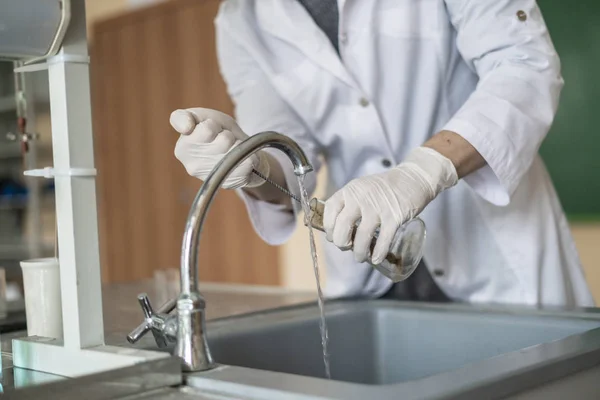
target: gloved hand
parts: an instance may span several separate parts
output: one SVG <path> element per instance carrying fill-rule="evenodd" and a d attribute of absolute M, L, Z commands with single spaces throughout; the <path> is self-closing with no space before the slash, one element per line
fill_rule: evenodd
<path fill-rule="evenodd" d="M 380 264 L 387 256 L 397 229 L 404 223 L 418 215 L 430 201 L 434 199 L 440 192 L 456 184 L 458 180 L 456 169 L 450 160 L 431 148 L 419 147 L 412 151 L 404 162 L 387 172 L 359 178 L 350 182 L 326 201 L 323 221 L 327 239 L 342 249 L 347 249 L 353 244 L 355 259 L 359 262 L 368 261 L 370 246 L 375 230 L 380 227 L 379 235 L 371 259 L 373 264 Z M 352 235 L 354 227 L 359 222 L 353 242 Z"/>
<path fill-rule="evenodd" d="M 235 146 L 248 137 L 241 129 L 233 118 L 219 111 L 203 108 L 191 108 L 183 110 L 175 110 L 170 117 L 170 122 L 173 128 L 181 134 L 175 147 L 175 156 L 184 166 L 189 174 L 202 180 L 206 178 L 223 156 Z M 252 173 L 253 168 L 265 176 L 269 176 L 269 163 L 264 152 L 257 152 L 248 158 L 231 173 L 222 186 L 223 188 L 232 189 L 244 187 L 257 187 L 264 183 L 263 179 Z"/>

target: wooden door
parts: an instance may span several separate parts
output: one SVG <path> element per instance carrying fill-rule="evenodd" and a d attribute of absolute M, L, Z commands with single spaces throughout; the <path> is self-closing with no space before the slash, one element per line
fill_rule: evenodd
<path fill-rule="evenodd" d="M 129 281 L 151 276 L 155 269 L 170 267 L 178 268 L 184 224 L 193 198 L 201 184 L 199 180 L 189 177 L 172 153 L 178 136 L 169 125 L 169 114 L 177 108 L 198 107 L 214 108 L 232 115 L 233 107 L 219 72 L 215 51 L 214 20 L 220 0 L 180 0 L 164 3 L 97 23 L 94 28 L 91 52 L 92 91 L 96 163 L 98 170 L 98 199 L 101 255 L 103 278 L 106 282 Z M 275 285 L 280 283 L 277 249 L 264 244 L 253 231 L 242 202 L 234 192 L 221 191 L 211 208 L 201 240 L 200 261 L 200 280 Z"/>

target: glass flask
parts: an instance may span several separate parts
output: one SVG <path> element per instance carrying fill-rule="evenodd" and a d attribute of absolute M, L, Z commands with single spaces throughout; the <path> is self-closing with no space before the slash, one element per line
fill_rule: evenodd
<path fill-rule="evenodd" d="M 419 264 L 423 255 L 426 232 L 425 223 L 418 217 L 407 222 L 398 228 L 395 235 L 389 252 L 383 262 L 376 265 L 368 261 L 375 269 L 394 282 L 399 282 L 408 278 L 415 270 Z M 305 220 L 305 225 L 311 224 L 314 229 L 324 232 L 323 221 L 324 207 L 325 203 L 317 198 L 312 198 L 309 204 L 310 213 Z M 370 246 L 370 254 L 373 252 L 379 232 L 377 228 Z M 353 246 L 352 243 L 349 247 L 342 250 L 351 250 Z M 353 239 L 356 231 L 356 230 L 352 234 Z"/>

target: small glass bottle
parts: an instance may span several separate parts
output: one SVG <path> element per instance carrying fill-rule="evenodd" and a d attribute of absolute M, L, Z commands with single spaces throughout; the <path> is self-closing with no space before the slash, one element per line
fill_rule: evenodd
<path fill-rule="evenodd" d="M 391 245 L 390 250 L 383 262 L 376 265 L 369 262 L 374 268 L 394 282 L 399 282 L 408 278 L 415 270 L 422 259 L 426 234 L 425 223 L 419 218 L 414 218 L 398 228 Z M 309 204 L 310 214 L 305 220 L 305 225 L 310 224 L 313 228 L 324 232 L 323 221 L 324 207 L 326 203 L 316 198 L 312 198 Z M 370 246 L 370 252 L 373 252 L 379 232 L 377 228 Z M 343 250 L 349 250 L 353 248 L 352 243 L 348 248 Z M 353 240 L 356 230 L 352 234 Z"/>

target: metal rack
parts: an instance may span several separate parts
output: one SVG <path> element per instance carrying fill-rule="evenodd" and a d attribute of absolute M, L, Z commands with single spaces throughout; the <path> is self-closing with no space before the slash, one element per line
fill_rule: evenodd
<path fill-rule="evenodd" d="M 35 141 L 31 143 L 29 152 L 24 156 L 19 142 L 8 138 L 17 131 L 18 101 L 34 103 L 40 100 L 35 98 L 35 85 L 44 84 L 37 79 L 27 79 L 14 73 L 14 63 L 9 61 L 0 61 L 0 179 L 6 187 L 9 182 L 23 190 L 22 194 L 9 194 L 0 192 L 0 266 L 6 269 L 8 281 L 20 281 L 21 277 L 19 261 L 30 258 L 35 258 L 51 254 L 54 248 L 53 243 L 44 243 L 41 235 L 42 229 L 41 215 L 43 207 L 53 207 L 52 191 L 43 191 L 41 183 L 37 180 L 24 178 L 22 173 L 24 168 L 35 166 L 39 156 L 49 156 L 51 151 L 49 147 L 40 148 Z M 33 106 L 24 110 L 29 130 L 35 131 L 35 110 Z"/>

